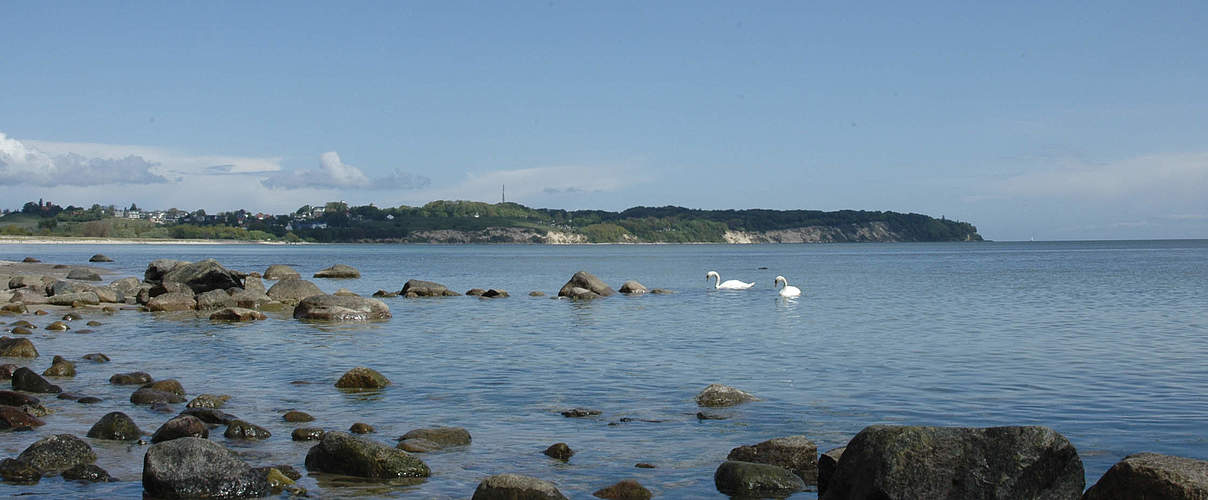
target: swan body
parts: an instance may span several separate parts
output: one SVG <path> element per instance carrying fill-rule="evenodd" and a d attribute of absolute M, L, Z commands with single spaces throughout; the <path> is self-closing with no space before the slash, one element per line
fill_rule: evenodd
<path fill-rule="evenodd" d="M 709 271 L 706 276 L 706 281 L 712 278 L 716 278 L 715 289 L 738 290 L 748 289 L 754 286 L 756 283 L 748 283 L 737 280 L 729 280 L 722 282 L 719 274 L 715 271 Z"/>
<path fill-rule="evenodd" d="M 778 285 L 782 282 L 784 286 L 777 291 L 781 297 L 797 297 L 801 295 L 801 290 L 794 286 L 789 286 L 787 279 L 782 276 L 777 276 L 774 282 L 774 286 Z"/>

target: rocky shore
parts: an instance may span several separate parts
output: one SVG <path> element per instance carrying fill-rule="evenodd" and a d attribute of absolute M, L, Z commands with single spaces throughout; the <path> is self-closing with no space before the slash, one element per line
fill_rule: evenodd
<path fill-rule="evenodd" d="M 134 481 L 134 477 L 113 477 L 95 463 L 113 441 L 136 447 L 142 452 L 141 485 L 150 498 L 242 498 L 307 495 L 296 483 L 303 475 L 292 464 L 304 464 L 305 472 L 320 477 L 346 477 L 398 487 L 443 479 L 425 457 L 439 453 L 455 462 L 475 446 L 471 429 L 459 427 L 418 427 L 390 441 L 374 438 L 372 425 L 348 421 L 344 427 L 307 427 L 314 417 L 298 409 L 283 413 L 282 420 L 300 425 L 288 436 L 275 435 L 261 422 L 243 420 L 225 411 L 240 411 L 222 384 L 186 390 L 195 381 L 156 377 L 141 371 L 112 374 L 109 384 L 130 389 L 126 411 L 101 412 L 72 432 L 27 439 L 28 433 L 56 419 L 57 405 L 89 404 L 89 386 L 73 383 L 79 372 L 102 370 L 109 356 L 97 352 L 76 360 L 56 356 L 47 364 L 33 339 L 36 331 L 99 328 L 104 325 L 89 318 L 122 312 L 196 316 L 220 323 L 271 320 L 335 323 L 391 321 L 392 313 L 385 299 L 408 300 L 504 300 L 509 292 L 486 286 L 462 293 L 428 280 L 411 279 L 396 290 L 341 290 L 329 295 L 288 265 L 274 265 L 261 272 L 232 270 L 213 260 L 190 262 L 162 259 L 151 261 L 141 277 L 116 277 L 101 267 L 30 262 L 0 262 L 0 299 L 5 335 L 0 342 L 0 376 L 12 389 L 0 391 L 0 427 L 6 439 L 30 443 L 21 452 L 0 462 L 0 492 L 43 481 Z M 820 452 L 809 434 L 766 436 L 766 440 L 734 446 L 716 468 L 712 478 L 718 492 L 738 498 L 778 498 L 813 490 L 824 500 L 884 498 L 1050 498 L 1055 499 L 1208 498 L 1208 461 L 1146 453 L 1127 456 L 1087 490 L 1082 462 L 1073 444 L 1055 430 L 1040 426 L 940 427 L 872 425 L 853 436 L 844 447 Z M 538 477 L 494 470 L 465 494 L 477 499 L 566 499 L 555 483 Z M 700 420 L 727 419 L 732 408 L 765 405 L 760 395 L 713 383 L 699 392 L 694 401 L 672 402 Z M 565 282 L 552 299 L 588 301 L 669 293 L 628 280 L 615 289 L 589 272 L 579 271 Z M 245 450 L 267 440 L 291 440 L 309 445 L 291 464 L 258 463 L 209 437 L 219 432 Z M 316 382 L 332 390 L 356 396 L 396 384 L 370 366 L 350 366 L 342 376 Z M 593 495 L 598 498 L 637 499 L 674 495 L 674 485 L 644 485 L 635 480 L 601 481 Z M 576 449 L 566 442 L 532 444 L 554 463 L 575 464 Z M 163 415 L 157 428 L 141 429 L 126 413 L 147 410 Z M 312 279 L 350 279 L 361 272 L 338 265 L 316 272 Z M 613 418 L 598 409 L 563 408 L 560 419 Z M 39 360 L 45 370 L 31 368 Z M 637 468 L 658 466 L 638 462 Z"/>

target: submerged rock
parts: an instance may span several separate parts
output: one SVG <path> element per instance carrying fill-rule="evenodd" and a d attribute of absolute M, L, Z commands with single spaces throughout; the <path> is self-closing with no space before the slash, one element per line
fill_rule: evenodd
<path fill-rule="evenodd" d="M 466 429 L 459 427 L 432 427 L 411 430 L 399 438 L 399 448 L 407 451 L 422 452 L 429 452 L 452 447 L 471 445 L 471 435 Z"/>
<path fill-rule="evenodd" d="M 459 293 L 448 289 L 445 285 L 429 281 L 411 279 L 405 283 L 399 294 L 410 298 L 419 297 L 454 296 L 460 295 Z"/>
<path fill-rule="evenodd" d="M 614 295 L 617 292 L 597 277 L 585 271 L 580 271 L 575 273 L 572 277 L 560 290 L 558 295 L 563 297 L 580 298 L 584 298 L 582 292 L 575 292 L 574 288 L 584 289 L 602 297 Z"/>
<path fill-rule="evenodd" d="M 12 406 L 0 405 L 0 430 L 11 429 L 18 429 L 38 427 L 46 424 L 45 423 L 27 412 L 23 408 Z"/>
<path fill-rule="evenodd" d="M 68 280 L 95 281 L 101 281 L 102 279 L 98 273 L 89 269 L 75 268 L 68 272 L 66 276 Z"/>
<path fill-rule="evenodd" d="M 61 475 L 65 480 L 95 482 L 109 482 L 114 481 L 107 471 L 93 464 L 78 464 L 63 471 Z"/>
<path fill-rule="evenodd" d="M 110 361 L 109 357 L 102 353 L 91 353 L 83 356 L 82 355 L 82 359 L 88 360 L 97 363 L 105 363 Z"/>
<path fill-rule="evenodd" d="M 595 497 L 612 500 L 648 500 L 652 497 L 652 493 L 635 480 L 622 480 L 622 481 L 598 490 L 593 493 Z"/>
<path fill-rule="evenodd" d="M 128 441 L 139 439 L 143 433 L 129 416 L 121 412 L 111 412 L 104 416 L 88 430 L 87 437 L 97 439 Z"/>
<path fill-rule="evenodd" d="M 1208 499 L 1208 461 L 1151 453 L 1140 453 L 1128 456 L 1111 467 L 1083 496 L 1081 500 L 1121 500 L 1151 498 L 1186 500 L 1197 499 Z"/>
<path fill-rule="evenodd" d="M 266 315 L 256 310 L 237 307 L 228 307 L 213 313 L 209 317 L 210 320 L 215 321 L 244 322 L 262 320 L 268 319 Z"/>
<path fill-rule="evenodd" d="M 375 432 L 375 429 L 370 425 L 366 423 L 356 422 L 349 427 L 349 432 L 356 434 L 366 434 Z"/>
<path fill-rule="evenodd" d="M 214 409 L 222 407 L 230 400 L 231 396 L 227 395 L 201 394 L 195 398 L 186 405 L 187 408 L 209 408 Z"/>
<path fill-rule="evenodd" d="M 648 290 L 645 286 L 638 282 L 633 280 L 630 280 L 623 283 L 619 289 L 620 293 L 627 294 L 643 294 L 648 292 Z"/>
<path fill-rule="evenodd" d="M 865 428 L 848 443 L 834 475 L 828 482 L 826 500 L 861 498 L 1078 498 L 1083 490 L 1085 478 L 1082 463 L 1076 451 L 1067 439 L 1051 429 L 1034 426 L 979 428 L 897 426 L 876 425 Z"/>
<path fill-rule="evenodd" d="M 133 393 L 130 398 L 131 402 L 137 405 L 152 405 L 156 403 L 177 403 L 184 402 L 185 398 L 179 394 L 148 388 L 140 388 Z"/>
<path fill-rule="evenodd" d="M 200 438 L 186 437 L 152 445 L 148 449 L 144 458 L 142 481 L 144 489 L 150 496 L 165 498 L 238 498 L 261 497 L 271 494 L 271 487 L 264 473 L 256 471 L 234 453 L 214 442 Z"/>
<path fill-rule="evenodd" d="M 113 375 L 109 378 L 109 383 L 116 385 L 141 385 L 152 381 L 153 379 L 149 373 L 138 371 L 140 372 L 121 373 Z"/>
<path fill-rule="evenodd" d="M 715 486 L 720 492 L 737 497 L 752 497 L 756 498 L 775 497 L 785 497 L 795 492 L 805 488 L 805 483 L 797 475 L 782 467 L 766 464 L 737 461 L 727 461 L 719 466 L 714 475 Z"/>
<path fill-rule="evenodd" d="M 287 422 L 297 423 L 304 422 L 310 422 L 315 420 L 313 416 L 305 412 L 294 410 L 292 410 L 285 413 L 282 418 Z"/>
<path fill-rule="evenodd" d="M 543 453 L 548 456 L 563 461 L 568 461 L 575 453 L 566 443 L 560 442 L 548 447 Z"/>
<path fill-rule="evenodd" d="M 42 376 L 65 377 L 74 377 L 76 374 L 75 364 L 57 355 L 53 358 L 51 366 L 46 369 L 43 373 Z"/>
<path fill-rule="evenodd" d="M 262 440 L 271 437 L 271 433 L 267 429 L 247 422 L 242 420 L 235 420 L 229 424 L 223 435 L 229 439 L 254 440 Z"/>
<path fill-rule="evenodd" d="M 310 441 L 322 439 L 325 432 L 322 428 L 306 427 L 304 428 L 300 428 L 294 429 L 291 434 L 291 439 L 294 441 Z"/>
<path fill-rule="evenodd" d="M 732 449 L 726 458 L 730 460 L 768 464 L 783 467 L 794 473 L 808 485 L 817 483 L 818 473 L 817 446 L 805 436 L 797 435 L 772 439 L 750 446 L 742 446 Z"/>
<path fill-rule="evenodd" d="M 195 417 L 207 424 L 222 425 L 228 425 L 233 422 L 239 420 L 238 417 L 213 408 L 187 408 L 180 414 Z"/>
<path fill-rule="evenodd" d="M 324 278 L 351 279 L 360 278 L 361 276 L 360 272 L 353 267 L 341 264 L 336 264 L 314 274 L 313 278 Z"/>
<path fill-rule="evenodd" d="M 383 388 L 392 383 L 386 377 L 374 370 L 366 367 L 356 367 L 346 372 L 335 384 L 336 388 L 351 389 L 374 389 Z"/>
<path fill-rule="evenodd" d="M 388 305 L 379 300 L 354 296 L 318 295 L 306 298 L 300 301 L 293 311 L 294 319 L 309 320 L 334 321 L 362 321 L 391 318 Z"/>
<path fill-rule="evenodd" d="M 559 491 L 554 483 L 533 477 L 514 474 L 498 474 L 486 478 L 480 482 L 473 495 L 471 500 L 566 500 L 565 496 Z"/>
<path fill-rule="evenodd" d="M 733 406 L 742 403 L 759 400 L 755 396 L 735 388 L 719 384 L 710 384 L 696 396 L 696 401 L 699 406 L 708 407 L 724 407 Z"/>
<path fill-rule="evenodd" d="M 345 433 L 332 431 L 325 433 L 320 442 L 307 453 L 305 464 L 308 470 L 376 479 L 405 478 L 426 478 L 431 474 L 427 465 L 419 459 L 401 450 L 395 449 L 379 443 Z"/>

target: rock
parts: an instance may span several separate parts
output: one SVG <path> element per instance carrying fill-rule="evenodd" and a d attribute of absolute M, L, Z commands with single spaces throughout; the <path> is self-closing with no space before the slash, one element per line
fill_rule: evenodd
<path fill-rule="evenodd" d="M 346 372 L 335 384 L 336 388 L 351 389 L 376 389 L 383 388 L 391 383 L 387 378 L 376 371 L 372 369 L 364 367 L 356 367 Z"/>
<path fill-rule="evenodd" d="M 273 299 L 263 292 L 244 289 L 230 289 L 234 291 L 230 295 L 236 306 L 242 308 L 257 309 L 273 303 Z"/>
<path fill-rule="evenodd" d="M 140 388 L 131 395 L 130 400 L 132 403 L 140 405 L 152 405 L 156 403 L 177 403 L 184 402 L 185 398 L 177 394 L 148 388 Z"/>
<path fill-rule="evenodd" d="M 98 321 L 93 320 L 86 323 L 86 326 L 95 327 L 102 326 L 102 323 Z"/>
<path fill-rule="evenodd" d="M 267 295 L 272 299 L 287 304 L 296 304 L 308 297 L 324 294 L 316 285 L 306 280 L 290 278 L 281 280 L 272 286 L 268 291 Z"/>
<path fill-rule="evenodd" d="M 219 425 L 228 425 L 240 419 L 235 416 L 213 408 L 187 408 L 180 414 L 197 418 L 206 424 Z"/>
<path fill-rule="evenodd" d="M 209 433 L 208 428 L 204 422 L 198 418 L 190 415 L 179 415 L 167 421 L 152 435 L 151 442 L 156 443 L 187 437 L 208 438 Z"/>
<path fill-rule="evenodd" d="M 183 396 L 187 394 L 178 380 L 172 379 L 165 379 L 167 380 L 162 380 L 144 383 L 141 387 L 161 391 L 168 392 Z"/>
<path fill-rule="evenodd" d="M 337 264 L 322 270 L 313 275 L 314 278 L 324 278 L 351 279 L 360 278 L 361 275 L 359 271 L 353 267 L 341 264 Z"/>
<path fill-rule="evenodd" d="M 152 287 L 151 287 L 148 293 L 150 297 L 155 297 L 169 293 L 182 293 L 191 296 L 191 297 L 197 295 L 190 287 L 182 283 L 171 281 L 164 281 Z"/>
<path fill-rule="evenodd" d="M 358 422 L 351 425 L 348 431 L 355 434 L 366 434 L 375 432 L 375 429 L 371 425 L 364 423 Z"/>
<path fill-rule="evenodd" d="M 654 294 L 660 295 L 671 294 L 675 293 L 674 291 L 667 289 L 660 288 L 650 289 L 649 293 Z"/>
<path fill-rule="evenodd" d="M 8 282 L 9 289 L 29 288 L 44 294 L 46 289 L 46 285 L 42 276 L 22 275 L 17 275 L 10 278 Z"/>
<path fill-rule="evenodd" d="M 300 301 L 293 311 L 293 318 L 303 320 L 340 321 L 364 321 L 391 318 L 388 305 L 379 300 L 354 296 L 318 295 L 306 298 Z"/>
<path fill-rule="evenodd" d="M 839 460 L 846 447 L 839 447 L 821 454 L 818 460 L 818 478 L 817 482 L 819 497 L 826 493 L 830 480 L 833 476 Z"/>
<path fill-rule="evenodd" d="M 61 475 L 65 480 L 95 482 L 110 482 L 114 481 L 107 471 L 93 464 L 78 464 L 63 471 Z"/>
<path fill-rule="evenodd" d="M 38 427 L 44 425 L 42 421 L 27 412 L 21 408 L 17 407 L 0 405 L 0 430 L 9 429 L 16 429 Z"/>
<path fill-rule="evenodd" d="M 110 440 L 129 441 L 140 439 L 143 434 L 142 431 L 130 417 L 124 413 L 120 412 L 112 412 L 105 415 L 89 429 L 86 436 L 90 438 Z"/>
<path fill-rule="evenodd" d="M 588 289 L 579 287 L 570 287 L 564 295 L 560 290 L 559 297 L 566 297 L 577 300 L 589 300 L 603 297 L 602 296 Z"/>
<path fill-rule="evenodd" d="M 66 278 L 70 280 L 93 281 L 101 281 L 102 279 L 98 273 L 89 269 L 75 268 L 68 272 Z"/>
<path fill-rule="evenodd" d="M 66 323 L 62 321 L 56 321 L 44 327 L 47 331 L 65 331 L 70 330 L 70 326 Z"/>
<path fill-rule="evenodd" d="M 332 293 L 332 295 L 339 296 L 355 297 L 359 297 L 359 295 L 346 288 L 341 288 L 336 291 Z"/>
<path fill-rule="evenodd" d="M 81 439 L 70 434 L 55 434 L 41 439 L 30 445 L 17 457 L 18 461 L 27 463 L 42 472 L 44 476 L 56 474 L 77 465 L 94 463 L 97 457 L 88 443 Z"/>
<path fill-rule="evenodd" d="M 480 482 L 473 495 L 471 500 L 566 500 L 565 496 L 559 491 L 554 483 L 533 477 L 514 474 L 498 474 L 486 478 Z"/>
<path fill-rule="evenodd" d="M 619 289 L 620 293 L 627 294 L 644 294 L 648 292 L 647 288 L 639 282 L 632 280 L 630 280 L 623 283 Z"/>
<path fill-rule="evenodd" d="M 320 428 L 306 427 L 308 428 L 299 428 L 292 430 L 291 437 L 293 441 L 304 441 L 321 440 L 325 432 Z"/>
<path fill-rule="evenodd" d="M 55 355 L 50 366 L 43 372 L 42 376 L 65 377 L 74 377 L 76 374 L 75 364 L 59 356 Z"/>
<path fill-rule="evenodd" d="M 209 319 L 215 321 L 246 322 L 268 319 L 266 315 L 258 311 L 251 309 L 247 309 L 239 307 L 229 307 L 210 314 Z"/>
<path fill-rule="evenodd" d="M 0 337 L 0 356 L 5 357 L 35 358 L 39 355 L 34 345 L 29 339 L 21 338 Z"/>
<path fill-rule="evenodd" d="M 140 372 L 121 373 L 113 375 L 109 378 L 110 384 L 119 385 L 141 385 L 152 381 L 153 379 L 149 373 L 138 371 Z"/>
<path fill-rule="evenodd" d="M 51 305 L 66 306 L 72 306 L 76 304 L 97 305 L 100 303 L 100 298 L 97 293 L 90 291 L 80 292 L 57 294 L 48 298 L 46 303 Z"/>
<path fill-rule="evenodd" d="M 41 401 L 36 397 L 9 390 L 0 390 L 0 405 L 19 407 L 39 405 Z"/>
<path fill-rule="evenodd" d="M 803 435 L 797 435 L 768 440 L 752 446 L 742 446 L 732 449 L 728 455 L 726 460 L 760 463 L 780 466 L 792 472 L 802 479 L 806 485 L 816 484 L 818 476 L 817 446 Z"/>
<path fill-rule="evenodd" d="M 304 422 L 310 422 L 315 420 L 314 417 L 305 412 L 293 410 L 288 412 L 283 415 L 283 420 L 287 422 L 297 423 Z"/>
<path fill-rule="evenodd" d="M 300 273 L 290 266 L 279 264 L 275 264 L 269 266 L 263 274 L 262 278 L 272 280 L 297 279 L 301 279 Z"/>
<path fill-rule="evenodd" d="M 797 491 L 804 489 L 805 485 L 799 477 L 783 467 L 765 464 L 737 461 L 727 461 L 720 465 L 714 475 L 715 485 L 718 491 L 736 497 L 753 497 L 757 498 L 774 497 L 785 497 Z"/>
<path fill-rule="evenodd" d="M 827 487 L 826 500 L 857 498 L 1016 498 L 1077 499 L 1082 493 L 1085 479 L 1082 463 L 1076 451 L 1066 438 L 1048 428 L 1032 426 L 979 428 L 893 426 L 876 425 L 865 428 L 849 442 Z"/>
<path fill-rule="evenodd" d="M 24 335 L 31 335 L 33 332 L 29 328 L 19 326 L 12 328 L 11 333 L 15 334 Z"/>
<path fill-rule="evenodd" d="M 652 493 L 635 480 L 624 480 L 610 486 L 600 489 L 593 493 L 593 496 L 611 500 L 648 500 L 652 497 Z"/>
<path fill-rule="evenodd" d="M 18 390 L 37 393 L 47 393 L 56 394 L 63 391 L 59 386 L 50 383 L 36 373 L 27 368 L 23 367 L 14 371 L 12 378 L 12 386 L 14 390 Z"/>
<path fill-rule="evenodd" d="M 17 302 L 19 303 L 11 303 L 3 304 L 3 306 L 0 306 L 0 312 L 16 314 L 28 313 L 28 309 L 24 303 Z M 21 328 L 20 326 L 15 328 Z"/>
<path fill-rule="evenodd" d="M 602 297 L 610 296 L 616 294 L 615 290 L 608 286 L 601 280 L 595 276 L 585 271 L 580 271 L 575 273 L 572 277 L 560 290 L 558 296 L 577 298 L 572 289 L 577 288 L 586 289 L 593 293 Z M 577 295 L 584 295 L 581 291 Z"/>
<path fill-rule="evenodd" d="M 227 395 L 201 394 L 195 398 L 186 405 L 187 408 L 207 408 L 216 409 L 222 407 L 230 400 L 231 396 Z"/>
<path fill-rule="evenodd" d="M 77 398 L 77 402 L 83 404 L 93 404 L 98 403 L 103 401 L 102 399 L 95 397 L 86 396 L 78 399 Z"/>
<path fill-rule="evenodd" d="M 23 327 L 36 330 L 37 326 L 30 322 L 25 320 L 19 320 L 10 324 L 9 326 L 18 327 Z"/>
<path fill-rule="evenodd" d="M 479 288 L 473 288 L 464 293 L 467 296 L 482 296 L 486 291 L 486 290 Z"/>
<path fill-rule="evenodd" d="M 223 435 L 229 439 L 254 440 L 262 440 L 271 437 L 271 433 L 266 429 L 247 422 L 242 420 L 235 420 L 229 424 Z"/>
<path fill-rule="evenodd" d="M 163 275 L 163 281 L 173 281 L 185 284 L 196 293 L 201 293 L 213 290 L 224 290 L 234 287 L 242 287 L 243 274 L 226 269 L 213 259 L 207 259 L 202 261 L 176 266 L 170 271 Z"/>
<path fill-rule="evenodd" d="M 169 259 L 158 259 L 149 263 L 148 267 L 144 273 L 144 280 L 149 283 L 157 284 L 163 281 L 163 276 L 176 267 L 182 265 L 187 264 L 189 262 Z"/>
<path fill-rule="evenodd" d="M 434 442 L 424 439 L 418 438 L 414 438 L 399 442 L 399 443 L 396 447 L 405 451 L 413 453 L 427 453 L 441 450 L 442 446 Z"/>
<path fill-rule="evenodd" d="M 575 453 L 566 443 L 560 442 L 547 447 L 548 448 L 542 452 L 549 457 L 564 461 L 568 461 Z"/>
<path fill-rule="evenodd" d="M 142 479 L 143 487 L 148 496 L 162 498 L 243 498 L 268 496 L 271 492 L 271 487 L 264 473 L 256 471 L 234 453 L 220 445 L 206 439 L 185 437 L 152 445 L 145 454 Z"/>
<path fill-rule="evenodd" d="M 391 292 L 384 290 L 380 289 L 372 294 L 373 297 L 380 297 L 385 298 L 392 297 L 396 297 L 399 295 L 398 292 Z"/>
<path fill-rule="evenodd" d="M 412 448 L 418 449 L 422 448 L 424 452 L 459 446 L 466 446 L 471 444 L 471 435 L 466 429 L 459 427 L 432 427 L 411 430 L 399 438 L 400 443 L 399 447 L 405 449 L 403 445 L 415 440 L 426 441 L 422 443 L 412 443 Z"/>
<path fill-rule="evenodd" d="M 1170 499 L 1175 500 L 1208 499 L 1208 461 L 1151 453 L 1138 453 L 1126 457 L 1114 465 L 1082 496 L 1082 500 Z"/>
<path fill-rule="evenodd" d="M 42 472 L 30 464 L 25 462 L 10 458 L 5 458 L 0 463 L 0 476 L 6 482 L 20 484 L 34 484 L 40 481 L 42 476 Z"/>
<path fill-rule="evenodd" d="M 88 360 L 97 363 L 105 363 L 110 361 L 110 358 L 106 355 L 102 353 L 91 353 L 83 356 L 82 355 L 82 359 Z"/>
<path fill-rule="evenodd" d="M 89 258 L 89 262 L 113 262 L 113 259 L 103 254 L 96 254 Z"/>
<path fill-rule="evenodd" d="M 600 415 L 602 411 L 598 410 L 581 408 L 573 408 L 560 412 L 564 417 L 573 418 L 579 418 L 591 416 Z"/>
<path fill-rule="evenodd" d="M 430 470 L 422 461 L 401 450 L 395 449 L 379 443 L 345 433 L 332 431 L 325 433 L 320 442 L 307 453 L 305 464 L 308 470 L 376 479 L 405 478 L 427 478 L 430 474 Z"/>
<path fill-rule="evenodd" d="M 279 464 L 271 466 L 271 467 L 278 470 L 282 475 L 294 481 L 301 479 L 302 475 L 299 471 L 296 470 L 293 466 L 285 464 Z"/>
<path fill-rule="evenodd" d="M 244 277 L 244 282 L 242 290 L 261 295 L 267 295 L 267 290 L 260 277 L 252 276 Z"/>
<path fill-rule="evenodd" d="M 288 477 L 279 470 L 272 467 L 259 467 L 254 469 L 257 473 L 261 473 L 269 484 L 272 492 L 275 494 L 280 493 L 286 489 L 295 485 L 295 481 Z M 297 492 L 291 491 L 292 496 L 305 496 L 305 490 L 299 488 Z"/>
<path fill-rule="evenodd" d="M 19 302 L 26 305 L 37 304 L 47 304 L 49 300 L 45 293 L 46 292 L 29 289 L 18 289 L 14 294 L 10 302 Z M 43 310 L 41 314 L 36 313 L 34 314 L 43 315 L 48 314 Z"/>
<path fill-rule="evenodd" d="M 450 290 L 444 285 L 435 282 L 411 279 L 407 281 L 399 293 L 400 295 L 412 297 L 459 296 L 457 292 Z"/>
<path fill-rule="evenodd" d="M 529 291 L 529 296 L 537 297 L 541 297 L 547 295 L 543 292 L 539 291 Z"/>
<path fill-rule="evenodd" d="M 504 290 L 498 289 L 489 289 L 481 295 L 484 298 L 502 298 L 509 297 L 509 293 Z"/>
<path fill-rule="evenodd" d="M 23 258 L 22 262 L 25 263 L 39 263 L 42 262 L 38 259 L 33 257 L 28 256 Z"/>
<path fill-rule="evenodd" d="M 196 301 L 196 308 L 199 310 L 213 310 L 236 307 L 236 300 L 224 290 L 212 290 L 197 294 L 194 298 Z"/>
<path fill-rule="evenodd" d="M 125 296 L 132 296 L 136 295 L 142 283 L 137 278 L 131 277 L 127 277 L 115 281 L 109 284 L 108 288 Z"/>
<path fill-rule="evenodd" d="M 759 399 L 750 394 L 735 388 L 718 384 L 710 384 L 696 396 L 696 401 L 699 406 L 708 407 L 725 407 L 732 406 L 751 401 L 756 401 Z"/>
<path fill-rule="evenodd" d="M 193 295 L 180 292 L 171 292 L 152 297 L 147 303 L 148 310 L 155 312 L 158 311 L 183 311 L 196 309 L 197 303 Z"/>

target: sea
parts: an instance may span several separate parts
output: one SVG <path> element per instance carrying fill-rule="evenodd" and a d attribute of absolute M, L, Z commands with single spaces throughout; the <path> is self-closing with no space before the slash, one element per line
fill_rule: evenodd
<path fill-rule="evenodd" d="M 131 387 L 108 385 L 110 375 L 138 370 L 181 381 L 190 398 L 204 392 L 232 396 L 223 410 L 271 431 L 272 437 L 259 443 L 227 440 L 219 427 L 209 435 L 254 465 L 290 464 L 305 474 L 304 457 L 314 442 L 293 442 L 289 434 L 299 425 L 346 431 L 356 421 L 377 429 L 366 437 L 391 445 L 408 430 L 437 426 L 464 426 L 473 436 L 467 447 L 419 455 L 433 472 L 421 485 L 368 482 L 319 474 L 304 475 L 298 484 L 318 498 L 469 498 L 482 478 L 506 471 L 551 480 L 569 498 L 591 498 L 591 492 L 624 479 L 636 479 L 660 498 L 721 498 L 712 476 L 732 448 L 790 435 L 804 435 L 826 452 L 873 424 L 967 426 L 1042 425 L 1059 431 L 1079 450 L 1089 486 L 1122 457 L 1142 450 L 1208 460 L 1208 240 L 1126 241 L 753 245 L 73 245 L 0 245 L 0 261 L 34 256 L 46 262 L 84 265 L 95 252 L 109 255 L 107 280 L 142 275 L 151 259 L 215 259 L 231 269 L 263 272 L 270 264 L 288 264 L 306 276 L 337 263 L 359 268 L 359 280 L 312 279 L 326 293 L 345 288 L 366 296 L 378 290 L 398 291 L 409 278 L 435 281 L 461 292 L 474 288 L 506 289 L 511 297 L 386 298 L 394 318 L 370 323 L 307 323 L 280 312 L 253 324 L 223 324 L 187 315 L 120 310 L 117 314 L 87 313 L 66 333 L 37 329 L 31 337 L 42 356 L 31 361 L 3 359 L 43 371 L 55 354 L 76 361 L 78 376 L 54 381 L 65 390 L 104 399 L 92 406 L 44 397 L 55 410 L 36 431 L 0 433 L 0 457 L 14 457 L 35 440 L 58 432 L 82 436 L 106 412 L 125 411 L 148 433 L 173 416 L 130 404 Z M 0 496 L 138 498 L 145 445 L 90 440 L 101 466 L 120 481 L 87 485 L 50 477 L 30 486 L 0 484 Z M 675 293 L 572 301 L 553 297 L 572 274 L 584 269 L 617 288 L 628 279 Z M 760 401 L 708 412 L 721 419 L 700 420 L 694 397 L 711 383 L 730 385 L 756 395 Z M 372 367 L 394 382 L 382 391 L 349 394 L 333 387 L 340 374 L 356 366 Z M 709 270 L 756 285 L 743 291 L 716 290 L 704 277 Z M 779 274 L 804 292 L 797 299 L 780 298 L 772 284 Z M 547 457 L 541 451 L 561 441 L 576 452 L 566 463 Z M 303 425 L 282 421 L 286 410 L 303 410 L 317 419 Z M 600 410 L 598 417 L 566 418 L 559 413 L 572 407 Z M 95 351 L 113 358 L 104 365 L 78 359 Z M 28 316 L 40 326 L 59 318 Z M 807 490 L 791 498 L 817 498 Z"/>

